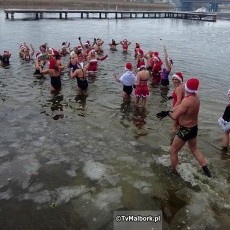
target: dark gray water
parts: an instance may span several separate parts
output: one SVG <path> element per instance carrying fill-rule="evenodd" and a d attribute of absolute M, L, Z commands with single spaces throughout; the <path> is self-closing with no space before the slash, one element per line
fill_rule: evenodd
<path fill-rule="evenodd" d="M 82 20 L 73 18 L 69 20 L 45 19 L 39 21 L 31 20 L 5 20 L 2 10 L 0 16 L 0 51 L 7 49 L 12 52 L 11 65 L 9 69 L 0 68 L 0 224 L 7 229 L 112 229 L 112 212 L 119 209 L 138 210 L 162 210 L 164 214 L 163 229 L 226 229 L 230 227 L 229 216 L 230 212 L 229 191 L 230 186 L 229 157 L 220 153 L 222 133 L 216 122 L 222 114 L 227 103 L 226 93 L 229 88 L 229 59 L 230 28 L 228 21 L 217 21 L 216 23 L 166 19 Z M 139 42 L 144 50 L 158 50 L 162 57 L 163 49 L 162 45 L 166 45 L 169 53 L 174 61 L 173 72 L 182 71 L 186 79 L 193 76 L 199 77 L 201 83 L 199 93 L 201 100 L 199 135 L 199 145 L 209 162 L 214 178 L 206 178 L 186 147 L 180 153 L 181 164 L 178 169 L 180 177 L 171 174 L 168 168 L 170 162 L 168 153 L 171 121 L 166 119 L 162 122 L 155 118 L 156 113 L 171 106 L 171 102 L 166 101 L 158 88 L 151 88 L 151 95 L 148 101 L 147 111 L 134 109 L 133 105 L 127 106 L 122 104 L 122 86 L 114 81 L 113 73 L 122 74 L 127 60 L 134 63 L 133 52 L 135 42 Z M 62 42 L 67 40 L 77 45 L 79 35 L 85 40 L 91 40 L 95 37 L 101 37 L 105 42 L 104 48 L 109 57 L 99 64 L 100 70 L 96 79 L 89 86 L 89 95 L 84 101 L 76 97 L 76 82 L 69 79 L 66 73 L 62 78 L 63 88 L 60 94 L 56 96 L 51 95 L 49 90 L 50 80 L 33 80 L 33 63 L 21 63 L 18 57 L 19 45 L 24 42 L 33 44 L 37 51 L 40 44 L 46 42 L 52 47 L 59 48 Z M 117 41 L 126 38 L 132 42 L 129 54 L 123 55 L 119 46 L 119 51 L 111 53 L 107 44 L 113 38 Z M 67 58 L 63 61 L 67 65 Z"/>

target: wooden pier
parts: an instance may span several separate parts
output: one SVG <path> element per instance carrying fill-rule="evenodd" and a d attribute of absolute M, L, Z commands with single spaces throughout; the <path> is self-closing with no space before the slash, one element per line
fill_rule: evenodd
<path fill-rule="evenodd" d="M 217 14 L 206 13 L 194 12 L 174 11 L 176 12 L 170 11 L 119 11 L 113 10 L 115 11 L 109 10 L 58 10 L 38 9 L 5 9 L 4 11 L 7 19 L 14 19 L 16 14 L 23 14 L 38 20 L 43 18 L 45 14 L 57 14 L 60 19 L 68 19 L 68 15 L 74 15 L 74 17 L 84 18 L 88 19 L 92 18 L 95 19 L 105 19 L 112 18 L 116 19 L 133 18 L 165 18 L 186 19 L 191 20 L 210 21 L 215 22 L 217 18 Z"/>

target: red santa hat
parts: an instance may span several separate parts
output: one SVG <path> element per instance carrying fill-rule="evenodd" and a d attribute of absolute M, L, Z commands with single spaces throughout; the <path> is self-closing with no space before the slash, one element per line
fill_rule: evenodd
<path fill-rule="evenodd" d="M 185 84 L 185 91 L 189 93 L 196 93 L 198 89 L 199 85 L 199 80 L 196 78 L 190 78 Z"/>
<path fill-rule="evenodd" d="M 127 70 L 131 70 L 132 68 L 132 63 L 128 62 L 127 61 L 125 68 Z"/>
<path fill-rule="evenodd" d="M 57 63 L 56 60 L 52 59 L 50 59 L 49 62 L 49 69 L 55 69 L 57 67 Z"/>
<path fill-rule="evenodd" d="M 144 54 L 144 51 L 140 49 L 138 52 L 141 56 L 142 55 Z"/>
<path fill-rule="evenodd" d="M 36 55 L 37 60 L 38 58 L 42 57 L 42 53 L 41 52 L 37 52 Z"/>
<path fill-rule="evenodd" d="M 145 69 L 146 69 L 146 66 L 145 65 L 141 65 L 138 69 L 138 71 Z"/>
<path fill-rule="evenodd" d="M 172 78 L 175 78 L 181 82 L 183 82 L 183 76 L 181 72 L 176 72 L 178 73 L 173 74 Z"/>
<path fill-rule="evenodd" d="M 59 56 L 60 54 L 58 51 L 53 49 L 53 55 L 55 56 Z"/>

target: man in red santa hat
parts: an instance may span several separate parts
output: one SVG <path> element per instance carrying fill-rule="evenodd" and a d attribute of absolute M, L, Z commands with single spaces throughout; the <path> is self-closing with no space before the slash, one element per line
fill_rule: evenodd
<path fill-rule="evenodd" d="M 176 170 L 177 165 L 179 164 L 178 153 L 182 148 L 185 144 L 187 142 L 190 150 L 200 165 L 201 165 L 205 175 L 209 177 L 213 177 L 212 176 L 207 165 L 207 161 L 201 152 L 197 147 L 198 120 L 198 116 L 200 105 L 200 100 L 198 94 L 197 96 L 197 92 L 199 85 L 199 80 L 196 78 L 190 78 L 185 84 L 185 90 L 186 96 L 179 105 L 173 108 L 173 112 L 169 111 L 163 111 L 156 116 L 161 119 L 167 116 L 171 117 L 172 119 L 176 121 L 180 127 L 174 138 L 173 142 L 170 149 L 171 166 L 173 170 Z"/>

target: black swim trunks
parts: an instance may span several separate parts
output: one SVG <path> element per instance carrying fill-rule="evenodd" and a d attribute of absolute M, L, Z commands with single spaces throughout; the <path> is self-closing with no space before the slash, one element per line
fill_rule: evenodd
<path fill-rule="evenodd" d="M 133 90 L 133 86 L 132 85 L 130 86 L 125 86 L 125 84 L 123 87 L 123 91 L 129 95 L 131 95 L 131 94 Z"/>
<path fill-rule="evenodd" d="M 187 141 L 192 139 L 196 137 L 198 132 L 198 128 L 196 124 L 196 126 L 190 128 L 182 127 L 182 125 L 176 134 L 178 137 L 184 141 Z"/>
<path fill-rule="evenodd" d="M 88 86 L 88 82 L 87 79 L 79 80 L 81 79 L 77 78 L 78 87 L 82 90 L 87 90 Z"/>
<path fill-rule="evenodd" d="M 51 76 L 51 83 L 52 87 L 56 90 L 60 90 L 61 88 L 61 84 L 60 75 L 59 77 L 55 77 Z"/>
<path fill-rule="evenodd" d="M 161 79 L 161 85 L 164 86 L 168 86 L 169 84 L 169 80 L 167 79 Z"/>

